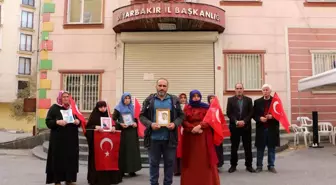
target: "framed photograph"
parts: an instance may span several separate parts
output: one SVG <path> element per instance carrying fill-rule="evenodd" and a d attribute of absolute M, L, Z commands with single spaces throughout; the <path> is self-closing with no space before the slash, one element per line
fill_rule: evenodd
<path fill-rule="evenodd" d="M 101 128 L 106 132 L 111 132 L 112 130 L 112 119 L 109 117 L 103 117 L 99 118 L 101 119 Z"/>
<path fill-rule="evenodd" d="M 167 125 L 171 122 L 170 119 L 170 109 L 156 109 L 156 123 L 157 123 L 161 126 L 169 126 Z"/>
<path fill-rule="evenodd" d="M 123 117 L 124 124 L 129 125 L 133 125 L 134 122 L 133 119 L 132 115 L 130 113 L 128 114 L 122 114 L 122 119 Z"/>
<path fill-rule="evenodd" d="M 64 121 L 66 121 L 68 123 L 74 123 L 74 118 L 72 112 L 72 110 L 70 109 L 66 110 L 60 110 Z"/>

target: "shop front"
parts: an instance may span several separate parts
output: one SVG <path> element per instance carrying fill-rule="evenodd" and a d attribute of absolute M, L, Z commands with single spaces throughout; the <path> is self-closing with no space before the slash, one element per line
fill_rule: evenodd
<path fill-rule="evenodd" d="M 113 28 L 117 35 L 117 57 L 118 69 L 116 78 L 117 82 L 117 99 L 124 92 L 130 92 L 141 101 L 151 93 L 155 92 L 155 83 L 158 78 L 167 78 L 169 81 L 169 92 L 176 95 L 183 92 L 187 93 L 193 89 L 198 89 L 205 95 L 214 93 L 221 96 L 223 92 L 223 62 L 221 42 L 221 34 L 224 30 L 225 18 L 225 11 L 217 7 L 205 4 L 191 3 L 143 3 L 141 4 L 133 4 L 116 9 L 113 13 Z"/>

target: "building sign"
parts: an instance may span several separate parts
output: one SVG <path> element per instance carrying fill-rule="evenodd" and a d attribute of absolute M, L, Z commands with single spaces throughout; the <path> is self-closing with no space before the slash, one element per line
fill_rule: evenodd
<path fill-rule="evenodd" d="M 123 30 L 131 31 L 137 28 L 141 30 L 147 30 L 154 29 L 151 24 L 159 23 L 161 19 L 170 18 L 174 19 L 178 22 L 185 22 L 190 20 L 196 22 L 198 26 L 197 30 L 203 30 L 198 27 L 202 27 L 206 30 L 216 31 L 223 32 L 225 28 L 225 11 L 218 7 L 210 5 L 197 3 L 170 3 L 160 2 L 158 3 L 143 3 L 131 4 L 127 6 L 121 7 L 113 11 L 113 28 L 117 33 Z M 197 27 L 189 25 L 191 31 Z M 188 25 L 184 27 L 184 29 L 189 26 Z M 147 21 L 152 20 L 154 21 Z"/>
<path fill-rule="evenodd" d="M 125 12 L 121 12 L 119 16 L 118 17 L 118 21 L 142 15 L 149 15 L 154 14 L 161 15 L 159 14 L 167 15 L 172 14 L 179 15 L 177 14 L 197 17 L 201 17 L 217 21 L 220 21 L 220 15 L 215 12 L 213 12 L 206 10 L 195 8 L 176 7 L 174 8 L 170 6 L 165 6 L 163 7 L 159 6 L 155 6 L 157 7 L 142 8 L 138 8 L 130 10 Z"/>

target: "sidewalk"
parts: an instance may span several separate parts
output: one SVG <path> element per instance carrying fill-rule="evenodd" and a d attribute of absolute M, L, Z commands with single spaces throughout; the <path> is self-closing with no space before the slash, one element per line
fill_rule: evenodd
<path fill-rule="evenodd" d="M 16 133 L 16 131 L 4 130 L 0 130 L 0 143 L 2 143 L 16 140 L 17 139 L 23 138 L 27 137 L 32 136 L 32 133 Z"/>

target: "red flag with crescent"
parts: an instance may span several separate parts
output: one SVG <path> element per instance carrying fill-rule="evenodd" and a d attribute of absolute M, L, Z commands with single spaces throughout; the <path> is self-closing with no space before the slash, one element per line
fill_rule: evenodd
<path fill-rule="evenodd" d="M 145 127 L 140 121 L 140 119 L 141 105 L 136 97 L 135 99 L 134 97 L 134 116 L 138 121 L 138 136 L 140 137 L 144 137 L 144 132 L 146 128 Z"/>
<path fill-rule="evenodd" d="M 86 133 L 86 120 L 82 113 L 79 110 L 74 99 L 73 100 L 72 96 L 69 97 L 70 104 L 72 111 L 73 115 L 74 115 L 80 120 L 82 129 L 84 134 Z"/>
<path fill-rule="evenodd" d="M 215 98 L 212 102 L 203 120 L 203 121 L 207 123 L 211 126 L 214 131 L 214 138 L 213 136 L 214 144 L 217 145 L 217 146 L 221 144 L 224 138 L 224 133 L 225 135 L 225 136 L 230 135 L 230 132 L 225 131 L 225 128 L 227 128 L 228 130 L 225 120 L 223 113 L 222 115 L 222 110 L 220 106 L 219 101 L 217 97 L 215 97 Z M 222 122 L 225 122 L 226 127 L 224 125 L 223 127 L 224 123 Z"/>
<path fill-rule="evenodd" d="M 95 167 L 97 171 L 110 171 L 119 170 L 118 163 L 119 158 L 120 136 L 121 132 L 114 132 L 116 133 L 108 132 L 104 132 L 94 131 L 94 149 L 95 163 Z"/>
<path fill-rule="evenodd" d="M 283 105 L 281 101 L 281 100 L 277 94 L 278 93 L 275 93 L 272 100 L 271 105 L 269 109 L 269 113 L 272 114 L 273 117 L 280 122 L 288 133 L 290 133 L 290 128 L 289 130 L 290 124 L 288 120 L 287 116 L 284 110 Z"/>

